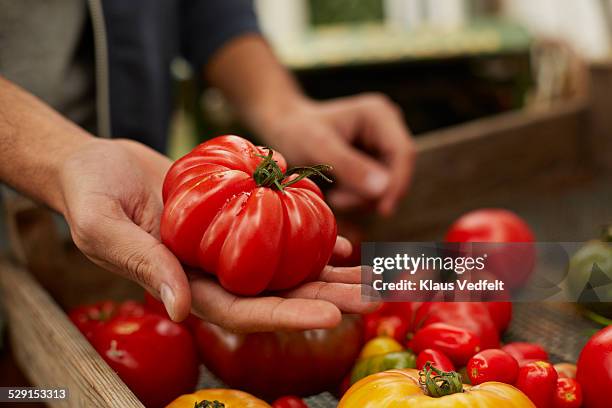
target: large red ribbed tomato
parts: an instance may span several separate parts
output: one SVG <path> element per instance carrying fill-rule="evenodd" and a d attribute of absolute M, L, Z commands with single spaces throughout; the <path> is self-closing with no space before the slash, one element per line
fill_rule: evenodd
<path fill-rule="evenodd" d="M 281 155 L 265 148 L 257 147 L 239 136 L 228 135 L 218 137 L 201 144 L 188 154 L 174 163 L 166 175 L 163 187 L 164 209 L 161 222 L 161 237 L 163 242 L 184 263 L 217 275 L 222 286 L 229 291 L 242 295 L 255 295 L 265 290 L 277 290 L 286 289 L 307 281 L 316 279 L 330 258 L 336 238 L 336 222 L 318 187 L 305 177 L 315 174 L 322 175 L 320 171 L 328 166 L 286 170 L 286 162 Z"/>

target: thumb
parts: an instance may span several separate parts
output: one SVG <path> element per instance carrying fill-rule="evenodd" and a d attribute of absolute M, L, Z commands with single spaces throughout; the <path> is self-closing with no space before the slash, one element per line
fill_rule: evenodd
<path fill-rule="evenodd" d="M 352 191 L 365 198 L 372 199 L 380 197 L 387 189 L 390 182 L 390 178 L 388 172 L 384 166 L 351 145 L 341 138 L 330 136 L 326 145 L 321 151 L 319 158 L 324 163 L 332 165 L 333 171 L 342 187 Z"/>
<path fill-rule="evenodd" d="M 86 236 L 79 239 L 75 238 L 75 242 L 88 257 L 101 266 L 128 278 L 138 283 L 163 302 L 170 318 L 175 321 L 181 321 L 189 315 L 191 303 L 191 293 L 187 277 L 180 263 L 167 247 L 154 237 L 126 218 L 114 219 L 96 220 L 92 228 L 86 232 Z M 84 237 L 87 244 L 80 245 Z"/>

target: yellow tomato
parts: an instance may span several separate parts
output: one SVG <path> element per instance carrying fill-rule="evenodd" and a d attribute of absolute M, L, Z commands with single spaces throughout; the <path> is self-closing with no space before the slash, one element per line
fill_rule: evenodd
<path fill-rule="evenodd" d="M 392 338 L 388 337 L 377 337 L 367 342 L 363 348 L 359 357 L 361 359 L 370 357 L 378 355 L 386 354 L 392 352 L 400 351 L 403 349 L 402 345 Z"/>
<path fill-rule="evenodd" d="M 224 404 L 224 408 L 272 408 L 269 404 L 245 392 L 228 389 L 203 389 L 191 394 L 186 394 L 179 397 L 169 404 L 166 408 L 192 408 L 201 406 L 206 407 L 205 401 L 210 401 L 209 407 L 215 407 L 214 401 Z"/>
<path fill-rule="evenodd" d="M 392 370 L 372 375 L 362 379 L 350 388 L 339 403 L 338 408 L 535 408 L 532 402 L 522 392 L 510 385 L 497 382 L 488 382 L 475 386 L 463 385 L 463 391 L 435 398 L 426 394 L 419 382 L 419 371 L 412 369 Z"/>

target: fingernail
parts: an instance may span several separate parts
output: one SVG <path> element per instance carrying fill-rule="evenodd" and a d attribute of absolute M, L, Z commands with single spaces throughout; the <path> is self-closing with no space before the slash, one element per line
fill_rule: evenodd
<path fill-rule="evenodd" d="M 387 188 L 389 182 L 389 178 L 387 174 L 383 172 L 379 171 L 369 172 L 365 181 L 365 186 L 368 191 L 374 196 L 380 196 Z"/>
<path fill-rule="evenodd" d="M 175 297 L 173 291 L 167 284 L 163 283 L 160 286 L 160 296 L 163 303 L 169 316 L 173 321 L 175 318 Z"/>

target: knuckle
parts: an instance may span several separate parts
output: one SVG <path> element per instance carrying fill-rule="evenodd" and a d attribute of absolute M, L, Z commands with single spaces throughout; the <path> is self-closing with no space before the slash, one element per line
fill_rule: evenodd
<path fill-rule="evenodd" d="M 376 108 L 391 109 L 399 112 L 399 109 L 395 103 L 385 94 L 381 92 L 372 92 L 364 94 L 364 102 L 371 107 Z"/>

